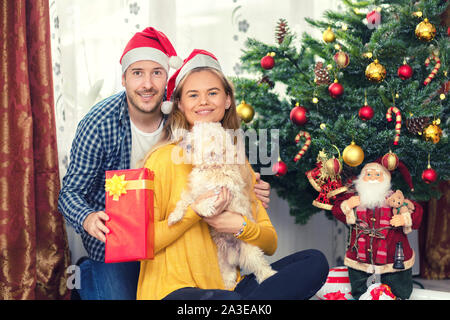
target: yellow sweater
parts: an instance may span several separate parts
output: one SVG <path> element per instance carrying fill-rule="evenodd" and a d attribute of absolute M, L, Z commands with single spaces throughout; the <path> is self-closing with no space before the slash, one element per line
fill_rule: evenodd
<path fill-rule="evenodd" d="M 173 291 L 183 287 L 196 287 L 206 289 L 224 289 L 218 262 L 216 245 L 211 238 L 208 226 L 192 209 L 188 209 L 183 219 L 172 226 L 168 226 L 167 220 L 169 215 L 174 209 L 182 192 L 187 185 L 189 175 L 193 166 L 189 164 L 175 164 L 171 159 L 173 145 L 167 145 L 155 151 L 147 161 L 145 167 L 149 168 L 155 172 L 154 185 L 154 200 L 155 254 L 154 259 L 141 261 L 141 265 L 137 293 L 137 299 L 161 299 Z M 253 213 L 256 223 L 248 221 L 245 231 L 240 235 L 240 239 L 261 248 L 266 254 L 271 255 L 275 252 L 277 245 L 277 234 L 266 212 L 258 199 L 258 204 L 253 206 Z M 253 185 L 256 180 L 253 172 Z"/>

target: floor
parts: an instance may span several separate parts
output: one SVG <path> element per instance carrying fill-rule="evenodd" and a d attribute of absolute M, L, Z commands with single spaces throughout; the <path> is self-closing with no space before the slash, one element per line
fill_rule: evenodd
<path fill-rule="evenodd" d="M 419 288 L 429 290 L 433 290 L 445 292 L 450 292 L 450 279 L 438 280 L 433 280 L 423 279 L 418 277 L 414 277 L 413 280 L 416 282 L 418 282 L 423 285 L 423 288 L 421 287 L 416 283 L 414 283 L 414 288 Z"/>

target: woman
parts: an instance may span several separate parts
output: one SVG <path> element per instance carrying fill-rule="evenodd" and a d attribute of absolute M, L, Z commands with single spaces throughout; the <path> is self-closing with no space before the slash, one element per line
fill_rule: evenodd
<path fill-rule="evenodd" d="M 257 246 L 267 255 L 271 255 L 275 252 L 277 244 L 277 236 L 266 211 L 259 201 L 255 201 L 252 210 L 255 222 L 244 219 L 240 213 L 227 211 L 227 206 L 231 197 L 229 190 L 221 189 L 218 196 L 213 190 L 198 198 L 189 208 L 181 221 L 171 226 L 167 222 L 169 214 L 173 211 L 188 180 L 192 165 L 172 161 L 172 153 L 184 130 L 190 130 L 195 121 L 221 122 L 224 129 L 239 129 L 240 123 L 236 110 L 233 88 L 222 73 L 217 59 L 209 52 L 202 50 L 194 50 L 181 67 L 170 79 L 168 85 L 168 98 L 172 97 L 173 108 L 163 130 L 162 141 L 150 152 L 145 161 L 145 166 L 155 171 L 155 211 L 155 259 L 142 261 L 137 294 L 137 299 L 308 299 L 324 284 L 328 271 L 328 264 L 323 254 L 315 250 L 308 250 L 293 254 L 272 264 L 273 269 L 279 271 L 258 285 L 253 275 L 241 276 L 237 270 L 238 283 L 234 290 L 225 290 L 218 263 L 216 247 L 210 235 L 209 226 L 221 232 L 232 233 L 241 240 Z M 202 218 L 196 214 L 196 205 L 200 200 L 217 195 L 215 205 L 216 215 L 208 218 Z M 256 180 L 252 170 L 253 186 Z"/>

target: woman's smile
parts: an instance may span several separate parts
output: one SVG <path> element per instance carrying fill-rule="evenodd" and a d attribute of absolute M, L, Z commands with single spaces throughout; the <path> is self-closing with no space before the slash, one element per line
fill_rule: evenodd
<path fill-rule="evenodd" d="M 199 115 L 207 115 L 213 112 L 215 110 L 212 108 L 202 108 L 195 111 L 195 113 Z"/>

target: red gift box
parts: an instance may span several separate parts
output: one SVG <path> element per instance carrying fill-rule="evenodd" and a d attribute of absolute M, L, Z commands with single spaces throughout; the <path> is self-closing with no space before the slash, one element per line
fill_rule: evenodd
<path fill-rule="evenodd" d="M 153 188 L 154 173 L 150 170 L 146 168 L 139 169 L 119 170 L 106 171 L 105 196 L 105 211 L 109 218 L 106 225 L 110 231 L 106 236 L 105 251 L 105 262 L 110 263 L 151 259 L 154 257 L 154 201 L 154 186 Z"/>

